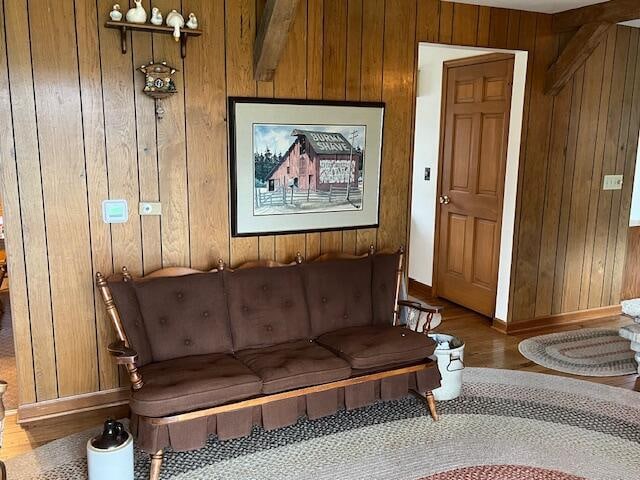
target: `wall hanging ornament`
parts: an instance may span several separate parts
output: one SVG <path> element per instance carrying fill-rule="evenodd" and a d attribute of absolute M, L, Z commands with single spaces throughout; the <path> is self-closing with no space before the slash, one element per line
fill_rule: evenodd
<path fill-rule="evenodd" d="M 160 63 L 151 63 L 147 65 L 143 65 L 137 69 L 145 74 L 145 85 L 143 92 L 147 95 L 155 99 L 163 99 L 177 92 L 172 76 L 176 71 L 178 70 L 170 66 L 169 67 L 165 61 Z"/>
<path fill-rule="evenodd" d="M 170 27 L 174 28 L 173 35 L 176 42 L 180 40 L 181 36 L 180 29 L 185 26 L 185 21 L 183 16 L 175 10 L 173 10 L 166 16 L 166 25 Z"/>
<path fill-rule="evenodd" d="M 152 10 L 152 15 L 150 21 L 151 24 L 158 26 L 162 25 L 163 19 L 161 11 L 156 7 L 155 6 Z"/>
<path fill-rule="evenodd" d="M 126 20 L 131 23 L 145 24 L 147 17 L 147 13 L 142 4 L 142 0 L 134 0 L 135 6 L 127 11 L 126 16 Z"/>
<path fill-rule="evenodd" d="M 120 5 L 118 4 L 114 4 L 111 12 L 110 13 L 110 17 L 112 21 L 121 21 L 123 16 Z"/>

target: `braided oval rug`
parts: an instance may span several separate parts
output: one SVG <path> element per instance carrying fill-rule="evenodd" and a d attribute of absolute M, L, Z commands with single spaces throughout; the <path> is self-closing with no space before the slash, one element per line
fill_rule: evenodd
<path fill-rule="evenodd" d="M 607 329 L 581 329 L 555 333 L 532 337 L 522 341 L 518 347 L 521 354 L 528 359 L 547 368 L 576 375 L 589 376 L 615 376 L 638 373 L 638 366 L 634 359 L 634 353 L 631 349 L 630 341 L 620 337 L 617 330 Z"/>
<path fill-rule="evenodd" d="M 269 432 L 256 428 L 250 437 L 221 443 L 212 437 L 204 449 L 182 453 L 167 452 L 161 479 L 216 479 L 233 480 L 264 479 L 354 480 L 359 479 L 454 480 L 637 480 L 640 469 L 640 393 L 578 380 L 535 373 L 469 367 L 464 372 L 464 391 L 460 399 L 438 403 L 442 419 L 434 424 L 423 403 L 412 397 L 362 408 L 313 421 L 302 419 L 296 425 Z M 85 443 L 95 430 L 58 440 L 8 462 L 9 479 L 86 479 Z M 136 451 L 136 479 L 148 478 L 148 457 Z"/>

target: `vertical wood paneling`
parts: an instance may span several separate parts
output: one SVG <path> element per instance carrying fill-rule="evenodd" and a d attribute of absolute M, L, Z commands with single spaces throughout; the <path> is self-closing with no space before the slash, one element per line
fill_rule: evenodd
<path fill-rule="evenodd" d="M 377 249 L 394 249 L 403 244 L 406 237 L 408 204 L 409 179 L 412 137 L 406 134 L 412 132 L 413 110 L 415 102 L 413 85 L 416 61 L 415 54 L 415 35 L 416 3 L 407 0 L 400 2 L 388 2 L 385 6 L 385 19 L 382 98 L 386 105 L 383 144 L 380 221 L 377 237 Z"/>
<path fill-rule="evenodd" d="M 627 181 L 620 193 L 620 213 L 617 219 L 617 224 L 613 227 L 617 232 L 617 238 L 615 246 L 615 255 L 611 290 L 610 297 L 602 302 L 617 303 L 620 299 L 625 263 L 638 261 L 632 257 L 627 257 L 626 254 L 633 183 L 638 147 L 637 133 L 640 127 L 640 45 L 636 45 L 636 59 L 630 63 L 629 68 L 635 68 L 635 81 L 633 87 L 633 94 L 631 102 L 631 110 L 627 143 L 624 147 L 625 156 L 623 168 L 618 170 Z M 640 32 L 634 28 L 635 38 L 632 34 L 631 41 L 637 44 L 640 40 Z"/>
<path fill-rule="evenodd" d="M 127 55 L 120 54 L 119 35 L 102 24 L 113 2 L 34 2 L 2 1 L 0 56 L 0 123 L 14 134 L 0 137 L 1 168 L 12 283 L 11 290 L 22 404 L 118 386 L 118 377 L 103 348 L 113 335 L 91 286 L 93 273 L 127 265 L 135 274 L 177 264 L 209 269 L 219 257 L 233 265 L 256 258 L 290 261 L 298 250 L 310 259 L 331 250 L 364 253 L 373 242 L 380 249 L 397 248 L 407 237 L 415 97 L 417 41 L 425 41 L 529 50 L 514 245 L 509 320 L 524 320 L 572 309 L 614 304 L 619 300 L 625 255 L 631 181 L 619 192 L 600 191 L 602 174 L 633 172 L 640 117 L 640 74 L 637 70 L 639 32 L 617 26 L 557 98 L 542 95 L 544 75 L 562 38 L 551 34 L 548 15 L 428 0 L 301 0 L 274 82 L 256 82 L 253 77 L 253 42 L 265 0 L 144 0 L 144 5 L 197 13 L 205 35 L 189 42 L 186 60 L 181 59 L 178 45 L 168 36 L 134 33 Z M 230 238 L 228 204 L 227 95 L 385 101 L 386 108 L 382 170 L 380 228 L 251 238 Z M 149 60 L 166 61 L 181 70 L 174 76 L 179 93 L 159 103 L 165 117 L 156 119 L 156 103 L 142 93 L 143 75 L 134 69 Z M 104 225 L 100 215 L 100 202 L 106 198 L 124 198 L 130 203 L 130 221 L 123 225 Z M 139 217 L 136 213 L 139 200 L 162 201 L 162 217 Z"/>
<path fill-rule="evenodd" d="M 509 26 L 509 10 L 498 8 L 491 8 L 490 30 L 489 39 L 489 45 L 499 48 L 506 48 L 507 46 Z"/>
<path fill-rule="evenodd" d="M 22 220 L 20 210 L 20 192 L 18 186 L 18 173 L 16 163 L 16 149 L 14 143 L 14 137 L 10 132 L 15 131 L 11 112 L 12 100 L 9 83 L 6 39 L 8 35 L 5 24 L 6 10 L 4 2 L 0 2 L 1 13 L 0 18 L 0 123 L 5 129 L 0 137 L 0 188 L 4 207 L 5 247 L 11 254 L 7 261 L 12 276 L 10 294 L 13 328 L 16 350 L 20 352 L 16 359 L 17 365 L 17 377 L 19 381 L 19 402 L 22 404 L 36 402 L 36 384 L 34 376 L 34 360 L 30 327 L 23 236 Z"/>
<path fill-rule="evenodd" d="M 199 23 L 207 32 L 207 42 L 190 42 L 188 54 L 184 62 L 185 78 L 186 139 L 187 145 L 189 189 L 189 214 L 191 263 L 194 268 L 204 268 L 215 265 L 217 259 L 222 258 L 225 262 L 229 262 L 229 217 L 227 208 L 214 208 L 215 205 L 226 205 L 228 197 L 226 110 L 226 84 L 224 68 L 225 58 L 225 38 L 224 3 L 219 1 L 213 2 L 206 0 L 183 0 L 184 12 L 197 12 Z"/>
<path fill-rule="evenodd" d="M 630 37 L 630 29 L 617 29 L 612 82 L 613 87 L 610 94 L 607 116 L 607 126 L 604 145 L 603 174 L 610 174 L 615 171 L 616 159 L 618 144 L 618 138 L 621 124 L 624 88 L 627 66 L 627 59 Z M 590 279 L 588 307 L 593 308 L 601 306 L 609 231 L 609 219 L 611 214 L 613 191 L 600 191 L 593 251 L 593 258 Z"/>
<path fill-rule="evenodd" d="M 452 43 L 453 25 L 454 4 L 447 2 L 441 2 L 440 5 L 439 30 L 439 43 L 448 44 Z"/>
<path fill-rule="evenodd" d="M 83 139 L 74 7 L 71 2 L 60 3 L 48 0 L 29 10 L 34 86 L 37 116 L 39 145 L 47 147 L 40 150 L 51 288 L 51 294 L 58 380 L 58 394 L 62 396 L 94 391 L 98 388 L 96 337 L 93 291 L 89 286 L 93 283 L 90 248 L 85 159 L 83 153 Z M 64 118 L 64 136 L 59 129 L 59 120 Z M 56 55 L 51 55 L 51 45 L 56 46 Z M 52 28 L 41 28 L 48 23 Z"/>
<path fill-rule="evenodd" d="M 362 36 L 361 71 L 360 98 L 364 101 L 381 101 L 382 95 L 384 35 L 384 22 L 385 0 L 367 0 L 363 2 Z M 376 246 L 376 229 L 361 229 L 357 230 L 356 247 L 356 254 L 366 253 L 371 245 Z M 434 22 L 437 26 L 437 15 Z"/>
<path fill-rule="evenodd" d="M 31 318 L 30 339 L 33 349 L 33 367 L 35 375 L 36 397 L 38 401 L 51 399 L 58 396 L 50 280 L 41 171 L 41 165 L 31 60 L 29 23 L 25 21 L 26 2 L 5 2 L 7 52 L 13 119 L 13 135 L 15 139 L 16 174 L 20 197 L 19 207 L 24 245 L 24 259 L 28 304 L 27 318 Z M 12 213 L 11 205 L 7 202 L 4 206 L 8 216 Z M 16 333 L 19 344 L 27 338 Z M 28 329 L 22 329 L 26 335 Z M 16 276 L 12 270 L 11 277 Z"/>
<path fill-rule="evenodd" d="M 622 116 L 617 143 L 615 167 L 614 172 L 618 174 L 624 173 L 626 159 L 627 143 L 631 136 L 635 142 L 637 134 L 629 134 L 631 119 L 633 93 L 637 68 L 638 40 L 639 34 L 638 29 L 632 29 L 630 34 L 622 108 Z M 622 216 L 627 216 L 624 221 L 628 224 L 628 213 L 622 209 L 622 191 L 616 189 L 612 194 L 612 207 L 609 224 L 608 247 L 607 245 L 604 279 L 601 304 L 607 305 L 612 294 L 612 287 L 615 281 L 614 274 L 614 266 L 616 262 L 616 252 L 618 244 L 618 226 Z"/>
<path fill-rule="evenodd" d="M 477 41 L 478 17 L 478 6 L 460 3 L 456 3 L 454 6 L 453 25 L 452 36 L 452 43 L 458 45 L 475 46 Z"/>
<path fill-rule="evenodd" d="M 126 265 L 133 274 L 140 274 L 142 270 L 140 219 L 135 214 L 139 200 L 138 172 L 139 168 L 137 156 L 135 104 L 131 53 L 122 56 L 119 49 L 120 39 L 100 23 L 100 58 L 103 66 L 102 73 L 104 108 L 104 127 L 106 138 L 106 152 L 108 176 L 108 188 L 110 199 L 125 199 L 128 203 L 131 217 L 128 223 L 110 225 L 112 237 L 113 263 L 116 269 Z M 110 8 L 110 0 L 99 0 L 97 10 L 102 11 Z"/>
<path fill-rule="evenodd" d="M 623 286 L 621 294 L 621 299 L 625 300 L 630 299 L 640 298 L 640 262 L 627 261 L 625 265 L 625 271 L 623 279 Z M 640 258 L 640 227 L 630 227 L 628 234 L 627 253 L 627 258 L 632 259 Z"/>
<path fill-rule="evenodd" d="M 324 30 L 323 26 L 324 10 L 324 4 L 323 0 L 307 0 L 307 99 L 322 99 L 323 85 L 323 58 Z M 309 233 L 305 235 L 306 241 L 306 259 L 312 259 L 320 255 L 321 249 L 321 233 Z"/>
<path fill-rule="evenodd" d="M 611 27 L 608 33 L 606 41 L 602 46 L 604 53 L 604 62 L 602 84 L 600 94 L 600 102 L 598 112 L 598 121 L 596 130 L 593 169 L 591 180 L 591 188 L 587 219 L 587 225 L 585 243 L 585 252 L 581 276 L 580 299 L 579 309 L 583 310 L 588 308 L 590 288 L 590 283 L 593 260 L 600 193 L 602 189 L 605 141 L 610 98 L 611 98 L 612 81 L 615 53 L 617 27 Z"/>
<path fill-rule="evenodd" d="M 576 159 L 577 139 L 579 131 L 579 125 L 580 111 L 583 94 L 584 74 L 584 67 L 578 70 L 574 76 L 573 85 L 572 108 L 570 114 L 565 164 L 563 179 L 563 187 L 558 230 L 558 236 L 552 307 L 552 314 L 560 313 L 562 309 L 562 299 L 566 261 L 568 228 L 570 215 L 571 198 L 573 181 Z"/>
<path fill-rule="evenodd" d="M 477 41 L 477 46 L 488 46 L 489 44 L 490 25 L 491 17 L 491 8 L 486 6 L 479 6 L 478 22 Z"/>
<path fill-rule="evenodd" d="M 173 77 L 178 93 L 160 101 L 164 112 L 163 117 L 157 123 L 159 184 L 160 198 L 165 208 L 161 217 L 162 239 L 162 266 L 190 265 L 190 249 L 188 178 L 185 138 L 185 116 L 184 67 L 180 52 L 172 36 L 153 34 L 154 60 L 166 62 L 179 70 Z M 165 15 L 173 9 L 181 10 L 181 0 L 154 0 L 153 5 L 159 8 Z"/>
<path fill-rule="evenodd" d="M 302 0 L 298 6 L 298 13 L 291 27 L 290 34 L 274 78 L 274 93 L 277 98 L 306 98 L 307 53 L 307 8 L 306 1 Z M 275 236 L 275 260 L 288 263 L 294 260 L 298 251 L 305 256 L 305 234 Z"/>
<path fill-rule="evenodd" d="M 323 39 L 323 100 L 345 100 L 346 92 L 347 31 L 347 10 L 348 4 L 343 0 L 324 0 Z M 322 232 L 320 236 L 321 253 L 342 251 L 342 232 L 336 231 Z"/>
<path fill-rule="evenodd" d="M 361 97 L 361 60 L 362 50 L 363 14 L 363 0 L 349 0 L 347 6 L 347 44 L 346 67 L 346 92 L 345 99 L 351 101 L 359 101 Z M 357 229 L 343 230 L 342 248 L 343 252 L 350 254 L 355 254 L 357 250 Z"/>
<path fill-rule="evenodd" d="M 251 0 L 239 0 L 225 3 L 226 41 L 226 75 L 227 95 L 232 96 L 256 96 L 256 84 L 253 78 L 253 47 L 256 29 L 256 17 L 255 2 Z M 230 243 L 230 262 L 233 266 L 258 257 L 258 238 L 231 238 Z"/>
<path fill-rule="evenodd" d="M 418 0 L 417 5 L 417 20 L 416 31 L 417 41 L 422 42 L 438 42 L 439 38 L 440 24 L 440 12 L 441 2 L 438 0 Z M 367 9 L 367 5 L 365 5 L 365 10 Z"/>
<path fill-rule="evenodd" d="M 156 104 L 147 97 L 142 91 L 145 81 L 144 75 L 137 71 L 133 74 L 134 80 L 134 88 L 136 131 L 138 173 L 139 183 L 139 201 L 160 202 L 158 162 L 156 112 Z M 142 258 L 142 270 L 146 273 L 159 269 L 162 265 L 161 216 L 144 216 L 140 218 Z M 154 60 L 152 36 L 141 32 L 133 32 L 131 37 L 132 45 L 133 67 L 137 68 Z M 150 12 L 151 4 L 149 0 L 142 2 L 145 8 Z M 112 36 L 113 31 L 105 34 Z"/>
<path fill-rule="evenodd" d="M 76 29 L 77 35 L 79 75 L 81 92 L 84 147 L 87 181 L 87 195 L 92 252 L 92 269 L 94 274 L 99 271 L 107 275 L 113 271 L 112 262 L 111 236 L 109 226 L 103 222 L 101 212 L 101 201 L 109 196 L 105 141 L 102 89 L 102 80 L 100 58 L 94 54 L 99 47 L 96 4 L 76 0 Z M 94 305 L 97 335 L 99 383 L 100 389 L 116 388 L 119 384 L 118 370 L 106 348 L 108 344 L 115 340 L 115 334 L 104 309 L 98 291 L 94 290 Z"/>
<path fill-rule="evenodd" d="M 567 251 L 565 259 L 565 271 L 563 291 L 563 311 L 574 311 L 579 309 L 579 304 L 583 264 L 585 257 L 587 229 L 592 177 L 594 173 L 594 156 L 598 118 L 602 85 L 605 44 L 601 43 L 585 64 L 583 92 L 573 180 L 567 243 L 572 246 Z"/>

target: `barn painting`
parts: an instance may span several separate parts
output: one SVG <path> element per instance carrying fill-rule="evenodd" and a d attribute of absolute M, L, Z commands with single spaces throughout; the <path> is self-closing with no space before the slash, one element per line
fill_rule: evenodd
<path fill-rule="evenodd" d="M 254 180 L 255 189 L 254 202 L 254 215 L 268 215 L 361 210 L 363 201 L 364 171 L 366 136 L 366 125 L 305 125 L 253 124 Z"/>

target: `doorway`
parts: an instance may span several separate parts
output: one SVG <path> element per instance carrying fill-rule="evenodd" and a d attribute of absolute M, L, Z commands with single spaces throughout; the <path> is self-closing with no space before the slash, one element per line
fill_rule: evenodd
<path fill-rule="evenodd" d="M 414 286 L 430 293 L 437 289 L 436 255 L 438 251 L 437 224 L 441 175 L 439 162 L 441 151 L 441 126 L 444 119 L 441 114 L 442 99 L 444 94 L 443 81 L 444 66 L 446 62 L 495 54 L 509 54 L 515 56 L 506 167 L 504 179 L 504 192 L 500 231 L 499 264 L 497 280 L 497 292 L 494 309 L 494 318 L 506 322 L 509 314 L 509 295 L 511 287 L 511 271 L 515 229 L 518 177 L 529 55 L 528 51 L 449 45 L 421 42 L 418 47 L 418 61 L 411 194 L 410 233 L 408 256 L 408 276 Z"/>
<path fill-rule="evenodd" d="M 514 65 L 514 55 L 498 53 L 444 62 L 442 108 L 439 196 L 436 225 L 437 245 L 434 259 L 435 289 L 437 295 L 492 318 L 495 313 L 502 215 Z"/>

